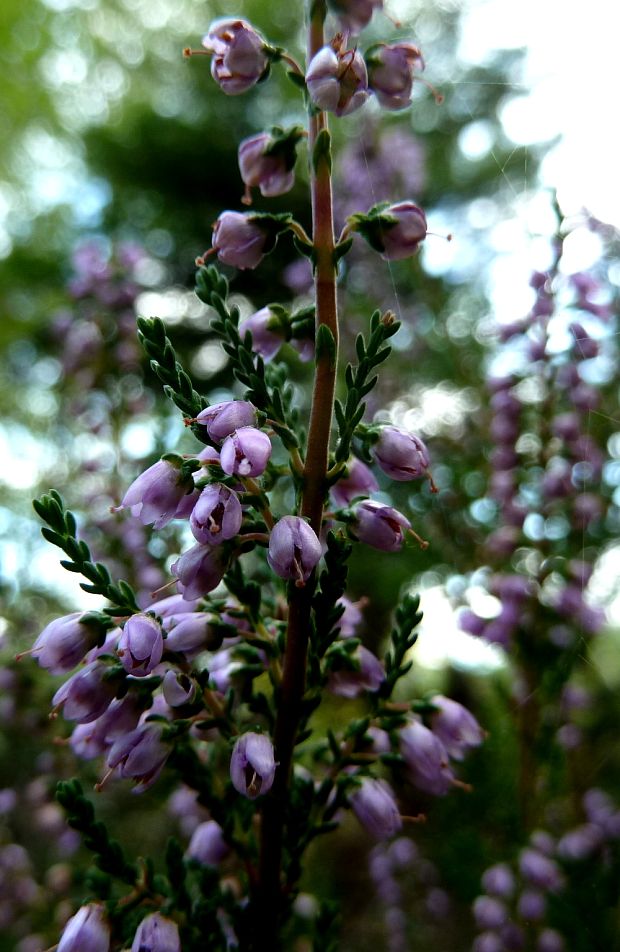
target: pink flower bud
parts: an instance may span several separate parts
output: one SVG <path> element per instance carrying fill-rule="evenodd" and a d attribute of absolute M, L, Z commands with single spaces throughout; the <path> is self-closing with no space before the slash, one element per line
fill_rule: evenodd
<path fill-rule="evenodd" d="M 204 488 L 190 516 L 190 528 L 197 541 L 202 544 L 216 545 L 237 535 L 242 524 L 243 514 L 241 504 L 236 493 L 221 483 L 213 483 Z"/>
<path fill-rule="evenodd" d="M 268 554 L 268 562 L 274 572 L 282 578 L 295 580 L 298 585 L 303 585 L 320 559 L 322 552 L 320 543 L 312 527 L 300 517 L 292 516 L 285 516 L 276 523 L 270 534 Z"/>
<path fill-rule="evenodd" d="M 211 405 L 199 413 L 196 419 L 199 424 L 206 427 L 209 437 L 217 443 L 221 442 L 238 428 L 249 426 L 255 426 L 257 421 L 257 412 L 255 407 L 247 401 L 234 400 Z"/>
<path fill-rule="evenodd" d="M 220 214 L 213 227 L 212 247 L 217 253 L 219 260 L 226 264 L 242 269 L 252 269 L 258 266 L 267 251 L 269 236 L 251 214 L 245 214 L 233 211 L 225 211 Z"/>
<path fill-rule="evenodd" d="M 356 457 L 352 457 L 347 464 L 346 474 L 336 482 L 330 491 L 335 505 L 343 507 L 349 505 L 356 497 L 369 495 L 380 488 L 377 481 L 369 467 Z"/>
<path fill-rule="evenodd" d="M 48 624 L 35 641 L 32 652 L 40 666 L 48 670 L 53 674 L 61 674 L 72 670 L 98 642 L 103 629 L 94 618 L 92 624 L 88 623 L 89 615 L 83 612 L 76 612 L 54 620 Z"/>
<path fill-rule="evenodd" d="M 205 865 L 216 866 L 228 855 L 230 849 L 224 838 L 220 826 L 213 820 L 209 820 L 198 825 L 192 835 L 186 854 L 186 858 L 195 860 Z"/>
<path fill-rule="evenodd" d="M 158 912 L 154 912 L 142 920 L 135 934 L 131 948 L 131 952 L 181 952 L 181 944 L 177 923 Z"/>
<path fill-rule="evenodd" d="M 409 257 L 417 252 L 419 244 L 426 237 L 427 229 L 426 217 L 422 209 L 412 202 L 406 201 L 386 208 L 385 215 L 393 219 L 393 224 L 383 229 L 382 237 L 384 248 L 382 257 L 387 260 L 397 260 Z"/>
<path fill-rule="evenodd" d="M 144 525 L 152 524 L 156 530 L 168 524 L 175 516 L 184 496 L 194 488 L 194 484 L 190 476 L 186 477 L 182 474 L 181 461 L 162 459 L 150 467 L 137 478 L 128 489 L 117 511 L 130 507 L 133 515 L 139 518 Z"/>
<path fill-rule="evenodd" d="M 137 784 L 133 792 L 140 793 L 149 788 L 157 779 L 169 755 L 171 748 L 161 740 L 162 726 L 160 722 L 148 721 L 131 732 L 120 737 L 111 748 L 107 761 L 108 767 L 113 768 L 120 766 L 120 777 L 134 779 Z"/>
<path fill-rule="evenodd" d="M 258 187 L 262 195 L 266 197 L 278 196 L 289 191 L 294 184 L 295 144 L 284 136 L 278 138 L 265 131 L 241 141 L 238 150 L 238 160 L 241 177 L 248 190 L 252 187 Z M 245 198 L 243 203 L 250 204 L 249 194 L 246 202 Z"/>
<path fill-rule="evenodd" d="M 171 572 L 178 579 L 178 583 L 184 598 L 190 600 L 203 596 L 217 587 L 226 571 L 227 567 L 227 561 L 220 547 L 214 547 L 197 544 L 184 553 L 180 557 L 171 567 Z"/>
<path fill-rule="evenodd" d="M 232 783 L 237 791 L 250 799 L 254 799 L 258 796 L 267 793 L 273 784 L 276 768 L 273 744 L 266 735 L 250 732 L 242 735 L 235 744 L 231 758 L 230 771 Z"/>
<path fill-rule="evenodd" d="M 448 754 L 438 737 L 418 720 L 411 720 L 409 724 L 400 731 L 400 744 L 401 752 L 409 769 L 412 782 L 421 790 L 436 795 L 443 795 L 447 793 L 453 779 L 453 774 L 449 766 Z"/>
<path fill-rule="evenodd" d="M 363 776 L 360 786 L 349 795 L 349 800 L 359 822 L 373 837 L 379 840 L 388 839 L 397 833 L 402 828 L 402 822 L 399 810 L 394 797 L 393 791 L 385 781 Z"/>
<path fill-rule="evenodd" d="M 399 551 L 404 541 L 404 530 L 410 529 L 410 522 L 397 510 L 382 503 L 371 500 L 365 500 L 354 507 L 353 511 L 355 518 L 352 530 L 357 538 L 361 541 L 383 551 Z"/>
<path fill-rule="evenodd" d="M 214 79 L 227 95 L 238 95 L 251 88 L 266 74 L 269 62 L 265 52 L 265 43 L 259 33 L 248 23 L 241 19 L 223 18 L 213 21 L 201 43 L 212 55 L 211 72 Z"/>
<path fill-rule="evenodd" d="M 108 952 L 110 945 L 110 928 L 103 905 L 96 903 L 90 903 L 81 907 L 75 915 L 69 919 L 65 926 L 56 952 Z"/>
<path fill-rule="evenodd" d="M 378 690 L 385 679 L 385 671 L 383 665 L 375 655 L 361 644 L 353 656 L 359 665 L 359 670 L 352 670 L 344 668 L 330 672 L 328 683 L 328 689 L 334 694 L 342 697 L 351 698 L 358 697 L 366 691 L 374 692 Z"/>
<path fill-rule="evenodd" d="M 340 22 L 343 31 L 355 34 L 359 33 L 371 20 L 374 10 L 381 10 L 383 6 L 383 0 L 330 0 L 329 5 Z"/>
<path fill-rule="evenodd" d="M 361 107 L 369 96 L 366 66 L 360 53 L 353 50 L 334 50 L 333 46 L 325 46 L 311 59 L 306 76 L 307 89 L 312 103 L 321 110 L 328 110 L 339 116 L 347 115 Z"/>
<path fill-rule="evenodd" d="M 423 69 L 424 65 L 420 52 L 413 44 L 399 43 L 392 45 L 381 44 L 368 51 L 366 58 L 370 87 L 383 107 L 389 110 L 397 110 L 405 108 L 411 103 L 411 95 L 415 69 Z"/>
<path fill-rule="evenodd" d="M 251 426 L 244 426 L 234 431 L 223 443 L 220 455 L 220 464 L 223 471 L 229 475 L 236 475 L 244 477 L 252 477 L 261 475 L 266 469 L 272 450 L 270 439 L 265 433 Z"/>
<path fill-rule="evenodd" d="M 117 652 L 126 671 L 130 674 L 137 677 L 144 677 L 151 673 L 161 660 L 164 645 L 162 629 L 157 621 L 147 614 L 139 613 L 130 617 L 125 624 L 118 642 Z"/>
<path fill-rule="evenodd" d="M 418 437 L 392 426 L 387 426 L 382 428 L 379 439 L 373 448 L 377 463 L 385 473 L 393 479 L 400 481 L 406 481 L 423 477 L 426 473 L 429 463 L 429 457 L 427 449 L 422 440 Z"/>
<path fill-rule="evenodd" d="M 450 757 L 457 760 L 462 760 L 466 751 L 481 744 L 484 738 L 484 733 L 475 718 L 465 707 L 451 699 L 440 695 L 436 695 L 431 698 L 431 702 L 438 710 L 431 715 L 430 721 L 432 730 L 442 743 Z"/>
<path fill-rule="evenodd" d="M 271 306 L 266 306 L 239 323 L 239 333 L 242 339 L 247 331 L 251 332 L 252 339 L 252 347 L 255 352 L 261 355 L 266 362 L 272 359 L 277 353 L 286 339 L 286 323 L 278 312 L 274 312 Z"/>

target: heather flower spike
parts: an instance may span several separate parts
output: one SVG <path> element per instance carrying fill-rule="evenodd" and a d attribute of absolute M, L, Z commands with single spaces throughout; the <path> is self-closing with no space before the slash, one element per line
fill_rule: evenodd
<path fill-rule="evenodd" d="M 273 746 L 269 738 L 265 735 L 251 732 L 242 735 L 236 742 L 232 753 L 230 767 L 231 780 L 236 790 L 250 799 L 254 799 L 260 795 L 266 794 L 272 786 L 276 769 Z"/>

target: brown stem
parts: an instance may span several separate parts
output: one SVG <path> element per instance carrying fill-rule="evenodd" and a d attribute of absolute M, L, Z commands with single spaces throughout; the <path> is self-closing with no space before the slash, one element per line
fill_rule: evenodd
<path fill-rule="evenodd" d="M 258 883 L 254 896 L 252 949 L 273 952 L 281 948 L 279 935 L 286 885 L 281 882 L 282 855 L 285 817 L 295 742 L 301 715 L 301 704 L 305 690 L 311 604 L 315 583 L 314 574 L 303 587 L 289 586 L 288 625 L 282 679 L 274 735 L 274 742 L 278 766 L 273 786 L 263 805 Z M 314 147 L 320 132 L 327 129 L 327 118 L 324 112 L 310 117 L 308 139 L 310 160 L 313 226 L 313 242 L 315 257 L 316 331 L 324 324 L 330 330 L 337 352 L 317 354 L 300 512 L 319 535 L 322 523 L 336 377 L 338 334 L 331 171 L 328 159 L 313 162 Z M 308 38 L 308 61 L 324 44 L 324 3 L 314 0 Z"/>

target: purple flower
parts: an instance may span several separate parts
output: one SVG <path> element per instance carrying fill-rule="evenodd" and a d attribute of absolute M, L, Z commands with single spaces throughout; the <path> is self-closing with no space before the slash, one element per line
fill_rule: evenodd
<path fill-rule="evenodd" d="M 357 538 L 361 541 L 383 551 L 398 551 L 402 546 L 404 539 L 404 531 L 410 529 L 410 522 L 397 510 L 382 503 L 371 500 L 365 500 L 354 507 L 353 511 L 355 518 L 353 530 Z"/>
<path fill-rule="evenodd" d="M 217 866 L 229 853 L 230 849 L 224 838 L 221 828 L 213 819 L 199 824 L 193 832 L 186 854 L 186 858 L 195 860 L 204 865 Z"/>
<path fill-rule="evenodd" d="M 241 321 L 239 325 L 239 333 L 242 339 L 248 330 L 252 337 L 252 346 L 254 351 L 262 356 L 265 361 L 271 360 L 277 353 L 286 339 L 287 321 L 282 318 L 281 309 L 276 309 L 268 305 Z"/>
<path fill-rule="evenodd" d="M 221 547 L 214 547 L 197 544 L 181 555 L 171 567 L 171 573 L 178 579 L 178 583 L 184 598 L 188 600 L 199 598 L 216 588 L 225 574 L 227 567 L 227 560 L 223 554 Z"/>
<path fill-rule="evenodd" d="M 235 744 L 231 757 L 230 772 L 232 783 L 236 790 L 250 799 L 254 799 L 258 796 L 267 793 L 273 784 L 276 768 L 273 745 L 271 741 L 266 735 L 249 732 L 239 737 Z"/>
<path fill-rule="evenodd" d="M 514 876 L 509 866 L 504 863 L 500 863 L 488 868 L 484 873 L 482 877 L 482 884 L 484 888 L 489 894 L 505 898 L 509 898 L 513 895 L 515 886 Z"/>
<path fill-rule="evenodd" d="M 383 0 L 330 0 L 329 5 L 339 20 L 343 30 L 350 33 L 357 34 L 370 22 L 375 9 L 380 10 L 383 8 Z"/>
<path fill-rule="evenodd" d="M 165 643 L 165 650 L 182 654 L 186 660 L 191 660 L 203 651 L 216 649 L 220 645 L 222 638 L 213 625 L 214 616 L 204 612 L 190 612 L 167 618 L 165 626 L 168 633 Z"/>
<path fill-rule="evenodd" d="M 250 187 L 258 187 L 265 198 L 281 195 L 289 191 L 294 184 L 295 144 L 299 137 L 291 133 L 275 137 L 265 131 L 242 140 L 238 148 L 238 160 L 241 177 L 246 187 L 246 195 L 243 200 L 245 204 L 251 204 Z"/>
<path fill-rule="evenodd" d="M 178 927 L 174 921 L 161 915 L 158 911 L 149 915 L 142 920 L 135 934 L 131 948 L 131 952 L 181 952 L 181 946 Z"/>
<path fill-rule="evenodd" d="M 476 898 L 473 904 L 473 911 L 476 922 L 479 928 L 486 929 L 498 929 L 508 920 L 508 911 L 505 905 L 498 899 L 484 895 Z"/>
<path fill-rule="evenodd" d="M 357 627 L 360 625 L 363 619 L 362 609 L 366 603 L 367 599 L 363 598 L 356 602 L 352 602 L 347 596 L 343 596 L 338 600 L 338 605 L 343 606 L 344 610 L 339 621 L 341 638 L 349 638 L 355 636 Z"/>
<path fill-rule="evenodd" d="M 141 612 L 130 617 L 125 624 L 118 643 L 117 652 L 126 671 L 130 674 L 137 677 L 144 677 L 151 673 L 161 660 L 164 646 L 162 629 L 157 621 L 148 615 Z"/>
<path fill-rule="evenodd" d="M 349 461 L 344 475 L 331 488 L 331 494 L 335 505 L 343 507 L 349 505 L 356 497 L 369 495 L 380 488 L 377 481 L 369 467 L 356 457 L 352 457 Z"/>
<path fill-rule="evenodd" d="M 296 584 L 300 586 L 306 582 L 322 555 L 321 545 L 313 529 L 303 518 L 295 516 L 285 516 L 278 521 L 270 533 L 268 553 L 268 562 L 274 572 L 282 578 L 295 580 Z"/>
<path fill-rule="evenodd" d="M 243 515 L 241 504 L 236 493 L 221 483 L 212 483 L 204 488 L 193 509 L 190 518 L 190 528 L 198 543 L 215 545 L 236 536 L 241 526 Z"/>
<path fill-rule="evenodd" d="M 180 459 L 174 459 L 162 459 L 150 467 L 135 480 L 128 489 L 120 505 L 114 511 L 130 508 L 134 516 L 139 517 L 141 522 L 145 525 L 153 524 L 155 529 L 160 529 L 171 521 L 175 516 L 184 496 L 195 488 L 191 477 L 183 477 Z"/>
<path fill-rule="evenodd" d="M 539 921 L 544 918 L 546 910 L 546 897 L 541 893 L 534 890 L 524 890 L 521 894 L 519 898 L 517 910 L 521 918 L 531 921 Z"/>
<path fill-rule="evenodd" d="M 556 891 L 563 885 L 563 878 L 559 868 L 555 862 L 534 849 L 526 848 L 519 855 L 519 866 L 522 876 L 531 884 L 545 891 Z"/>
<path fill-rule="evenodd" d="M 267 71 L 269 62 L 265 52 L 265 44 L 259 33 L 248 23 L 242 19 L 222 18 L 214 21 L 202 41 L 202 45 L 213 54 L 211 72 L 214 79 L 227 95 L 236 95 L 245 92 L 261 80 Z"/>
<path fill-rule="evenodd" d="M 310 99 L 318 109 L 331 111 L 338 116 L 343 116 L 351 113 L 361 107 L 369 96 L 366 66 L 360 53 L 353 50 L 343 50 L 341 45 L 336 52 L 332 46 L 324 46 L 311 60 L 306 75 L 306 83 Z"/>
<path fill-rule="evenodd" d="M 362 826 L 376 839 L 381 840 L 390 838 L 400 830 L 402 826 L 401 816 L 392 791 L 385 781 L 368 777 L 363 777 L 360 785 L 349 796 L 349 801 L 357 818 Z"/>
<path fill-rule="evenodd" d="M 406 481 L 422 477 L 426 474 L 429 463 L 429 456 L 426 446 L 419 437 L 392 426 L 387 426 L 382 428 L 379 438 L 373 449 L 377 463 L 386 474 L 397 481 Z"/>
<path fill-rule="evenodd" d="M 481 744 L 484 738 L 484 733 L 473 715 L 461 704 L 441 695 L 436 695 L 431 698 L 431 702 L 438 710 L 432 714 L 430 719 L 432 731 L 442 743 L 450 757 L 457 760 L 462 760 L 466 751 Z"/>
<path fill-rule="evenodd" d="M 196 418 L 198 423 L 206 427 L 209 437 L 216 442 L 220 443 L 233 432 L 239 428 L 256 425 L 257 419 L 257 412 L 255 407 L 247 401 L 234 400 L 214 404 L 201 411 Z"/>
<path fill-rule="evenodd" d="M 123 735 L 135 728 L 143 711 L 143 707 L 134 693 L 129 692 L 121 699 L 113 699 L 105 712 L 94 721 L 77 725 L 72 732 L 70 739 L 70 744 L 75 754 L 80 757 L 87 760 L 99 756 L 107 750 L 119 736 Z"/>
<path fill-rule="evenodd" d="M 55 620 L 46 626 L 35 641 L 32 652 L 40 666 L 48 670 L 53 674 L 61 674 L 72 670 L 99 641 L 101 635 L 105 629 L 93 616 L 83 612 L 75 612 Z"/>
<path fill-rule="evenodd" d="M 267 231 L 261 227 L 256 216 L 227 210 L 220 214 L 213 227 L 212 247 L 217 253 L 219 260 L 226 264 L 242 269 L 252 269 L 258 266 L 268 249 L 269 236 Z"/>
<path fill-rule="evenodd" d="M 265 433 L 251 426 L 244 426 L 234 431 L 223 443 L 220 455 L 220 462 L 222 470 L 229 475 L 236 475 L 244 477 L 252 477 L 261 475 L 265 470 L 272 451 L 270 439 Z"/>
<path fill-rule="evenodd" d="M 57 952 L 108 952 L 110 945 L 110 926 L 107 920 L 103 906 L 97 903 L 90 903 L 81 907 L 75 915 L 69 919 L 65 926 L 57 948 Z"/>
<path fill-rule="evenodd" d="M 443 745 L 433 732 L 427 728 L 419 720 L 412 720 L 408 725 L 400 730 L 400 744 L 401 752 L 409 769 L 412 782 L 423 791 L 436 795 L 444 795 L 449 789 L 453 781 L 453 774 L 449 766 L 448 755 Z"/>
<path fill-rule="evenodd" d="M 546 928 L 539 934 L 536 947 L 537 952 L 564 952 L 566 947 L 562 935 L 554 929 Z"/>
<path fill-rule="evenodd" d="M 83 723 L 88 723 L 97 719 L 108 707 L 116 692 L 116 687 L 110 680 L 106 680 L 105 676 L 110 669 L 104 662 L 94 661 L 79 670 L 57 690 L 52 699 L 52 704 L 54 709 L 62 708 L 64 717 L 69 720 L 73 720 Z"/>
<path fill-rule="evenodd" d="M 113 745 L 108 755 L 107 766 L 113 769 L 120 765 L 121 777 L 136 780 L 134 792 L 139 793 L 149 788 L 157 779 L 170 753 L 170 747 L 161 740 L 162 726 L 160 722 L 148 721 L 128 734 L 121 736 Z"/>
<path fill-rule="evenodd" d="M 378 206 L 365 215 L 352 215 L 349 219 L 353 226 L 381 256 L 385 260 L 401 260 L 412 256 L 417 252 L 420 242 L 425 239 L 427 231 L 427 223 L 424 211 L 412 201 L 405 201 L 386 207 Z"/>
<path fill-rule="evenodd" d="M 167 704 L 171 707 L 178 707 L 191 702 L 195 696 L 196 692 L 196 688 L 194 683 L 188 675 L 182 672 L 169 669 L 164 676 L 162 686 L 163 694 Z"/>
<path fill-rule="evenodd" d="M 385 679 L 385 669 L 377 657 L 361 644 L 356 650 L 353 658 L 359 663 L 359 670 L 351 670 L 344 668 L 330 672 L 328 687 L 333 694 L 348 698 L 358 697 L 365 691 L 374 692 L 378 690 Z"/>
<path fill-rule="evenodd" d="M 374 92 L 381 105 L 388 110 L 399 110 L 405 108 L 410 104 L 415 69 L 424 69 L 424 63 L 419 49 L 410 43 L 398 43 L 392 45 L 380 44 L 371 48 L 366 55 L 370 90 Z"/>
<path fill-rule="evenodd" d="M 148 606 L 148 611 L 160 616 L 164 619 L 181 614 L 185 614 L 193 612 L 197 606 L 199 599 L 197 599 L 192 603 L 186 600 L 179 593 L 160 600 Z"/>

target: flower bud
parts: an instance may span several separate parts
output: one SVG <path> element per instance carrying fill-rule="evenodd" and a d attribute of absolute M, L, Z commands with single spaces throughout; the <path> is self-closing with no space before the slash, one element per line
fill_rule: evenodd
<path fill-rule="evenodd" d="M 269 234 L 259 223 L 255 216 L 227 210 L 220 214 L 213 227 L 212 247 L 217 253 L 219 260 L 226 264 L 242 269 L 253 269 L 257 266 L 269 249 Z"/>
<path fill-rule="evenodd" d="M 379 840 L 388 839 L 397 833 L 402 828 L 402 820 L 392 790 L 385 781 L 363 776 L 360 785 L 349 796 L 349 800 L 359 822 L 373 837 Z"/>
<path fill-rule="evenodd" d="M 193 833 L 185 856 L 189 859 L 193 859 L 204 865 L 217 866 L 230 853 L 230 848 L 224 839 L 221 827 L 213 820 L 209 820 L 198 825 Z"/>
<path fill-rule="evenodd" d="M 311 101 L 319 110 L 327 110 L 340 117 L 349 114 L 361 107 L 369 96 L 366 66 L 360 53 L 353 50 L 334 50 L 333 46 L 324 46 L 311 60 L 306 75 L 306 84 Z"/>
<path fill-rule="evenodd" d="M 178 707 L 190 703 L 195 696 L 196 692 L 195 684 L 189 676 L 182 672 L 169 669 L 164 676 L 162 684 L 163 695 L 167 704 L 171 707 Z"/>
<path fill-rule="evenodd" d="M 262 356 L 265 361 L 270 361 L 277 353 L 286 339 L 288 324 L 282 313 L 283 309 L 268 305 L 241 321 L 239 325 L 239 333 L 242 339 L 249 330 L 252 337 L 252 347 L 254 351 Z"/>
<path fill-rule="evenodd" d="M 149 788 L 157 779 L 170 753 L 170 747 L 161 740 L 162 724 L 155 721 L 148 721 L 128 734 L 121 736 L 113 745 L 108 755 L 107 764 L 111 769 L 120 766 L 120 777 L 136 780 L 134 792 L 139 793 Z"/>
<path fill-rule="evenodd" d="M 97 645 L 105 629 L 93 613 L 75 612 L 57 619 L 48 624 L 35 641 L 32 652 L 40 666 L 54 674 L 61 674 L 72 670 L 84 657 L 89 650 Z"/>
<path fill-rule="evenodd" d="M 322 555 L 321 545 L 313 529 L 303 518 L 295 516 L 285 516 L 280 519 L 271 531 L 267 559 L 273 571 L 282 578 L 295 580 L 298 585 L 304 585 Z"/>
<path fill-rule="evenodd" d="M 127 673 L 137 677 L 143 677 L 151 673 L 161 660 L 164 645 L 162 629 L 157 621 L 148 615 L 141 612 L 130 617 L 125 624 L 118 642 L 117 652 Z"/>
<path fill-rule="evenodd" d="M 380 488 L 377 481 L 368 466 L 356 457 L 352 457 L 347 464 L 346 474 L 333 485 L 330 491 L 335 505 L 343 507 L 349 505 L 356 497 L 369 495 Z"/>
<path fill-rule="evenodd" d="M 252 477 L 261 475 L 266 469 L 272 450 L 270 439 L 265 433 L 251 426 L 244 426 L 234 431 L 223 443 L 220 455 L 220 462 L 222 470 L 229 475 L 236 475 L 244 477 Z"/>
<path fill-rule="evenodd" d="M 164 647 L 166 651 L 182 654 L 186 660 L 192 660 L 203 651 L 216 649 L 221 645 L 222 637 L 213 624 L 214 616 L 205 612 L 189 612 L 175 616 L 170 616 L 166 621 L 165 627 L 168 632 Z"/>
<path fill-rule="evenodd" d="M 69 919 L 65 926 L 57 948 L 57 952 L 108 952 L 110 945 L 110 926 L 106 917 L 104 907 L 98 903 L 90 903 L 81 907 L 75 915 Z"/>
<path fill-rule="evenodd" d="M 352 529 L 358 539 L 365 543 L 383 551 L 398 551 L 402 546 L 404 539 L 404 530 L 410 529 L 410 522 L 397 510 L 382 503 L 371 500 L 366 500 L 354 506 L 353 511 L 355 519 Z"/>
<path fill-rule="evenodd" d="M 144 525 L 153 525 L 156 530 L 166 525 L 176 516 L 177 510 L 185 495 L 195 488 L 192 478 L 183 474 L 181 460 L 162 459 L 146 470 L 133 482 L 126 492 L 120 505 L 114 511 L 130 508 L 134 516 L 138 517 Z"/>
<path fill-rule="evenodd" d="M 420 52 L 414 45 L 407 43 L 399 43 L 391 45 L 380 44 L 371 48 L 366 55 L 366 64 L 368 69 L 369 87 L 384 108 L 390 110 L 400 110 L 410 105 L 412 88 L 415 69 L 424 69 L 424 64 Z"/>
<path fill-rule="evenodd" d="M 240 144 L 238 150 L 238 160 L 241 177 L 246 187 L 246 195 L 243 200 L 246 205 L 251 202 L 250 187 L 258 187 L 264 197 L 278 196 L 289 191 L 294 183 L 294 169 L 296 158 L 296 145 L 303 133 L 296 127 L 289 130 L 274 129 L 272 134 L 263 132 L 245 139 Z"/>
<path fill-rule="evenodd" d="M 212 547 L 198 544 L 182 554 L 179 558 L 171 567 L 171 573 L 178 579 L 178 583 L 184 598 L 188 600 L 202 597 L 217 587 L 226 572 L 227 566 L 227 560 L 223 554 L 221 547 Z"/>
<path fill-rule="evenodd" d="M 426 446 L 419 437 L 392 426 L 384 426 L 381 431 L 379 438 L 373 449 L 377 463 L 384 472 L 393 479 L 399 481 L 406 481 L 423 477 L 427 471 L 429 463 L 429 456 Z"/>
<path fill-rule="evenodd" d="M 248 23 L 242 19 L 223 18 L 213 21 L 201 44 L 212 54 L 211 71 L 214 80 L 227 95 L 238 95 L 249 89 L 262 79 L 268 71 L 269 61 L 265 53 L 265 43 L 259 33 Z"/>
<path fill-rule="evenodd" d="M 370 21 L 375 9 L 379 10 L 383 9 L 383 0 L 329 0 L 329 6 L 338 19 L 343 31 L 357 35 Z"/>
<path fill-rule="evenodd" d="M 412 256 L 417 252 L 420 242 L 425 239 L 427 231 L 427 223 L 424 211 L 412 201 L 405 201 L 389 206 L 376 206 L 366 214 L 357 214 L 350 216 L 349 220 L 356 231 L 359 231 L 372 248 L 380 253 L 383 260 L 401 260 Z"/>
<path fill-rule="evenodd" d="M 80 723 L 88 723 L 95 720 L 106 711 L 116 692 L 115 686 L 110 680 L 106 680 L 105 676 L 110 669 L 106 664 L 100 661 L 94 661 L 79 670 L 57 690 L 52 699 L 53 709 L 62 708 L 65 719 L 78 721 Z"/>
<path fill-rule="evenodd" d="M 563 878 L 559 868 L 555 862 L 534 849 L 526 848 L 519 853 L 519 867 L 523 878 L 533 885 L 545 891 L 556 891 L 563 885 Z"/>
<path fill-rule="evenodd" d="M 206 427 L 209 437 L 216 442 L 220 443 L 238 428 L 249 426 L 255 426 L 257 422 L 257 412 L 255 407 L 247 401 L 234 400 L 214 404 L 201 411 L 196 418 L 198 423 Z"/>
<path fill-rule="evenodd" d="M 241 504 L 236 493 L 221 483 L 212 483 L 204 488 L 193 509 L 190 518 L 190 528 L 197 541 L 202 544 L 216 545 L 237 535 L 241 526 L 243 515 Z"/>
<path fill-rule="evenodd" d="M 181 952 L 181 946 L 178 927 L 174 921 L 162 915 L 158 911 L 149 915 L 142 920 L 135 934 L 131 948 L 131 952 Z"/>
<path fill-rule="evenodd" d="M 436 695 L 431 698 L 431 702 L 438 710 L 431 715 L 430 721 L 432 730 L 442 743 L 450 757 L 457 760 L 462 760 L 466 751 L 481 744 L 484 738 L 483 732 L 475 718 L 465 707 L 451 699 L 440 695 Z"/>
<path fill-rule="evenodd" d="M 359 664 L 359 670 L 352 670 L 344 668 L 330 672 L 328 688 L 332 693 L 342 697 L 353 698 L 360 696 L 364 691 L 374 692 L 378 690 L 385 679 L 385 670 L 378 658 L 364 646 L 359 645 L 353 657 Z"/>
<path fill-rule="evenodd" d="M 476 898 L 473 904 L 473 911 L 477 926 L 482 929 L 498 929 L 508 920 L 508 910 L 502 901 L 496 898 L 484 895 L 481 895 Z"/>
<path fill-rule="evenodd" d="M 274 779 L 276 767 L 273 745 L 266 735 L 250 732 L 242 735 L 236 742 L 232 752 L 230 768 L 231 780 L 236 790 L 250 799 L 254 799 L 259 795 L 267 793 L 271 787 Z"/>
<path fill-rule="evenodd" d="M 447 793 L 453 779 L 453 774 L 449 766 L 447 753 L 443 745 L 433 732 L 427 728 L 419 720 L 412 720 L 400 732 L 400 744 L 401 752 L 410 771 L 412 782 L 421 790 L 436 795 L 443 795 Z"/>
<path fill-rule="evenodd" d="M 515 888 L 515 882 L 514 875 L 510 867 L 504 863 L 499 863 L 486 869 L 482 877 L 482 884 L 487 893 L 504 898 L 509 898 L 513 895 Z"/>

